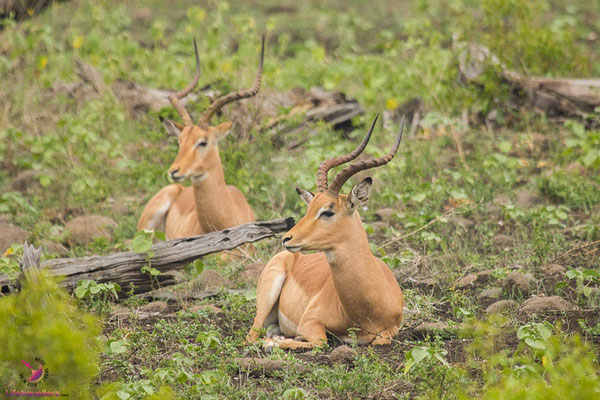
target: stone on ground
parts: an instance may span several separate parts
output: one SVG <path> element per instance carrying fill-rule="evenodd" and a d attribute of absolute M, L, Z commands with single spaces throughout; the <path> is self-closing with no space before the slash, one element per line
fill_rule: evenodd
<path fill-rule="evenodd" d="M 500 300 L 488 306 L 486 310 L 486 314 L 504 313 L 514 311 L 518 308 L 518 304 L 512 300 Z"/>
<path fill-rule="evenodd" d="M 11 225 L 7 223 L 0 223 L 0 256 L 14 243 L 22 244 L 29 235 L 29 232 L 19 227 Z"/>
<path fill-rule="evenodd" d="M 559 296 L 555 296 L 543 297 L 535 296 L 530 298 L 523 302 L 521 306 L 520 311 L 527 313 L 532 313 L 552 311 L 572 311 L 578 308 L 572 304 Z"/>
<path fill-rule="evenodd" d="M 351 346 L 343 345 L 336 348 L 331 352 L 330 356 L 332 363 L 349 363 L 353 361 L 358 355 L 357 351 L 350 347 Z"/>
<path fill-rule="evenodd" d="M 72 244 L 88 244 L 97 238 L 103 238 L 108 240 L 112 240 L 114 231 L 118 224 L 110 218 L 98 215 L 92 215 L 88 216 L 82 216 L 74 218 L 65 225 L 69 233 L 69 242 Z"/>
<path fill-rule="evenodd" d="M 504 279 L 503 284 L 503 288 L 509 293 L 517 293 L 526 294 L 530 293 L 532 287 L 534 282 L 534 279 L 532 275 L 528 273 L 524 274 L 519 272 L 513 271 L 508 274 Z"/>

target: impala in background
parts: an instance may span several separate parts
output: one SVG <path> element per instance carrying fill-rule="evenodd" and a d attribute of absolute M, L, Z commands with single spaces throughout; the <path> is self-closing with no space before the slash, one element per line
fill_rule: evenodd
<path fill-rule="evenodd" d="M 219 109 L 232 102 L 255 96 L 260 88 L 263 65 L 265 38 L 263 34 L 258 72 L 250 89 L 227 94 L 219 98 L 210 105 L 194 125 L 190 115 L 179 100 L 188 95 L 197 86 L 200 76 L 199 58 L 195 38 L 194 43 L 196 62 L 196 71 L 193 80 L 185 89 L 170 96 L 169 100 L 182 118 L 183 125 L 163 118 L 162 122 L 167 131 L 178 138 L 179 152 L 169 170 L 169 174 L 175 182 L 181 182 L 187 179 L 191 179 L 192 187 L 185 187 L 178 183 L 167 186 L 154 195 L 145 207 L 137 226 L 138 230 L 143 229 L 164 231 L 168 239 L 193 236 L 220 230 L 255 221 L 254 213 L 243 194 L 236 187 L 226 184 L 218 147 L 218 141 L 227 134 L 232 125 L 229 121 L 216 126 L 210 125 L 210 120 Z"/>
<path fill-rule="evenodd" d="M 320 164 L 317 175 L 317 195 L 297 188 L 300 197 L 309 205 L 306 214 L 283 238 L 283 244 L 286 249 L 272 258 L 262 273 L 257 288 L 257 310 L 253 325 L 247 337 L 248 343 L 258 340 L 261 329 L 275 323 L 283 335 L 290 337 L 300 337 L 306 341 L 286 338 L 276 335 L 266 338 L 267 346 L 274 345 L 287 349 L 308 348 L 322 344 L 326 339 L 326 331 L 344 340 L 352 339 L 349 329 L 356 328 L 356 338 L 360 343 L 377 345 L 390 343 L 392 337 L 397 334 L 402 320 L 403 300 L 402 292 L 390 268 L 372 254 L 366 233 L 357 210 L 358 206 L 368 201 L 373 181 L 369 176 L 353 187 L 348 195 L 339 194 L 340 189 L 350 177 L 360 171 L 384 165 L 392 159 L 398 148 L 402 135 L 404 119 L 391 151 L 383 157 L 360 161 L 351 164 L 340 172 L 328 188 L 327 170 L 355 159 L 366 147 L 377 121 L 377 116 L 362 143 L 352 152 L 347 155 L 327 160 Z M 304 251 L 319 251 L 313 254 L 300 254 Z"/>

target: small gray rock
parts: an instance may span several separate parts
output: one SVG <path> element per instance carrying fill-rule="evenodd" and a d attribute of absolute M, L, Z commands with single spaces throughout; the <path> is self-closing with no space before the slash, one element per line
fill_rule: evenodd
<path fill-rule="evenodd" d="M 44 239 L 39 243 L 46 254 L 55 254 L 60 256 L 64 256 L 68 254 L 70 252 L 69 251 L 66 247 L 59 243 L 48 239 Z"/>
<path fill-rule="evenodd" d="M 541 197 L 536 193 L 532 191 L 525 189 L 517 191 L 516 196 L 517 196 L 516 203 L 519 206 L 525 208 L 530 208 L 540 203 L 541 203 Z"/>
<path fill-rule="evenodd" d="M 529 273 L 524 274 L 519 272 L 513 271 L 508 274 L 504 279 L 503 284 L 503 288 L 509 293 L 517 293 L 526 294 L 530 293 L 531 288 L 533 284 L 534 280 L 533 276 Z"/>
<path fill-rule="evenodd" d="M 42 174 L 38 171 L 32 170 L 26 170 L 18 174 L 14 179 L 11 184 L 11 189 L 23 193 L 25 193 L 34 188 L 41 187 L 39 180 L 39 176 Z"/>
<path fill-rule="evenodd" d="M 14 243 L 23 244 L 24 240 L 28 238 L 29 232 L 19 227 L 11 225 L 7 223 L 0 223 L 0 255 L 3 253 Z"/>
<path fill-rule="evenodd" d="M 379 220 L 386 220 L 397 213 L 397 212 L 398 211 L 393 208 L 389 207 L 383 207 L 375 211 L 375 217 Z"/>
<path fill-rule="evenodd" d="M 221 312 L 221 309 L 211 304 L 206 304 L 204 305 L 194 305 L 190 306 L 187 310 L 193 313 L 197 313 L 201 311 L 207 311 L 212 314 L 216 314 Z"/>
<path fill-rule="evenodd" d="M 506 248 L 512 246 L 513 242 L 513 238 L 507 235 L 502 234 L 498 234 L 500 235 L 496 235 L 493 239 L 493 245 L 499 248 Z"/>
<path fill-rule="evenodd" d="M 498 287 L 494 287 L 483 290 L 478 296 L 478 300 L 493 300 L 497 299 L 501 296 L 502 292 L 502 288 Z"/>
<path fill-rule="evenodd" d="M 543 268 L 543 272 L 548 275 L 561 275 L 565 274 L 566 270 L 566 268 L 558 264 L 550 264 L 544 267 Z"/>
<path fill-rule="evenodd" d="M 518 304 L 512 300 L 500 300 L 488 306 L 486 310 L 486 314 L 504 313 L 516 310 L 518 308 Z"/>
<path fill-rule="evenodd" d="M 258 282 L 263 270 L 265 267 L 265 265 L 261 263 L 254 263 L 247 266 L 243 270 L 240 275 L 240 280 L 248 285 L 256 285 Z"/>
<path fill-rule="evenodd" d="M 347 345 L 343 345 L 336 348 L 331 352 L 330 356 L 333 363 L 349 363 L 353 361 L 358 355 L 357 351 Z"/>
<path fill-rule="evenodd" d="M 431 290 L 435 289 L 437 285 L 437 281 L 435 279 L 431 278 L 427 278 L 425 279 L 421 279 L 416 281 L 414 285 L 418 288 L 422 290 Z"/>
<path fill-rule="evenodd" d="M 454 286 L 458 288 L 461 288 L 472 287 L 477 279 L 477 275 L 473 273 L 471 273 L 455 281 Z"/>
<path fill-rule="evenodd" d="M 190 282 L 192 286 L 199 289 L 206 290 L 218 289 L 222 287 L 226 287 L 230 286 L 230 280 L 222 276 L 219 272 L 212 270 L 204 270 L 201 274 L 201 275 L 195 278 Z"/>
<path fill-rule="evenodd" d="M 162 301 L 154 301 L 140 307 L 140 311 L 148 313 L 166 313 L 168 310 L 168 306 L 166 302 Z"/>
<path fill-rule="evenodd" d="M 543 297 L 535 296 L 526 300 L 521 306 L 520 311 L 527 313 L 531 313 L 553 311 L 573 311 L 578 308 L 572 304 L 559 296 L 555 296 Z"/>
<path fill-rule="evenodd" d="M 89 244 L 96 238 L 104 238 L 110 241 L 114 231 L 118 224 L 110 218 L 98 215 L 91 215 L 89 216 L 82 216 L 74 218 L 66 224 L 66 227 L 69 232 L 69 242 L 72 244 Z"/>
<path fill-rule="evenodd" d="M 486 271 L 481 271 L 476 274 L 477 276 L 476 282 L 480 284 L 486 284 L 495 281 L 496 279 L 493 274 L 492 270 L 484 270 Z"/>
<path fill-rule="evenodd" d="M 447 324 L 442 322 L 424 322 L 413 329 L 413 335 L 418 338 L 425 338 L 428 336 L 433 336 L 437 334 L 446 332 L 449 328 Z"/>
<path fill-rule="evenodd" d="M 474 221 L 473 221 L 469 219 L 458 216 L 455 217 L 451 219 L 451 223 L 452 222 L 458 226 L 460 226 L 463 230 L 467 230 L 475 225 Z"/>

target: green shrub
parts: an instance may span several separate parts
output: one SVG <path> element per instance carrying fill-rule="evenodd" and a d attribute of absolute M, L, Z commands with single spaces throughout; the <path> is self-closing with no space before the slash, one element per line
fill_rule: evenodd
<path fill-rule="evenodd" d="M 542 368 L 518 368 L 529 365 L 516 365 L 512 368 L 505 371 L 499 383 L 489 388 L 481 397 L 490 400 L 516 399 L 529 400 L 561 399 L 565 400 L 572 399 L 583 400 L 600 398 L 600 377 L 598 373 L 598 367 L 589 348 L 577 339 L 561 343 L 555 336 L 550 344 L 558 354 L 557 361 L 553 362 L 548 358 L 542 359 Z"/>
<path fill-rule="evenodd" d="M 100 353 L 99 338 L 100 330 L 97 318 L 77 308 L 68 294 L 52 280 L 37 270 L 28 270 L 22 289 L 18 294 L 13 294 L 0 298 L 0 341 L 2 348 L 0 355 L 0 385 L 3 389 L 60 391 L 68 394 L 71 399 L 85 399 L 90 397 L 93 381 L 99 372 L 98 359 Z M 37 364 L 36 358 L 44 360 L 47 371 L 46 379 L 39 382 L 36 387 L 29 387 L 21 381 L 20 374 L 27 376 L 29 371 L 23 362 L 30 363 L 34 369 Z"/>

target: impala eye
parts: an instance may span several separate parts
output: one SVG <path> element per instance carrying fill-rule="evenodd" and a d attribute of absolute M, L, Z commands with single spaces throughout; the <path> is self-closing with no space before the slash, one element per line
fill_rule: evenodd
<path fill-rule="evenodd" d="M 335 213 L 331 211 L 323 211 L 319 216 L 320 219 L 322 217 L 329 218 L 335 215 Z"/>
<path fill-rule="evenodd" d="M 200 142 L 195 146 L 200 147 L 205 147 L 207 146 L 207 142 L 205 141 L 201 142 Z"/>

